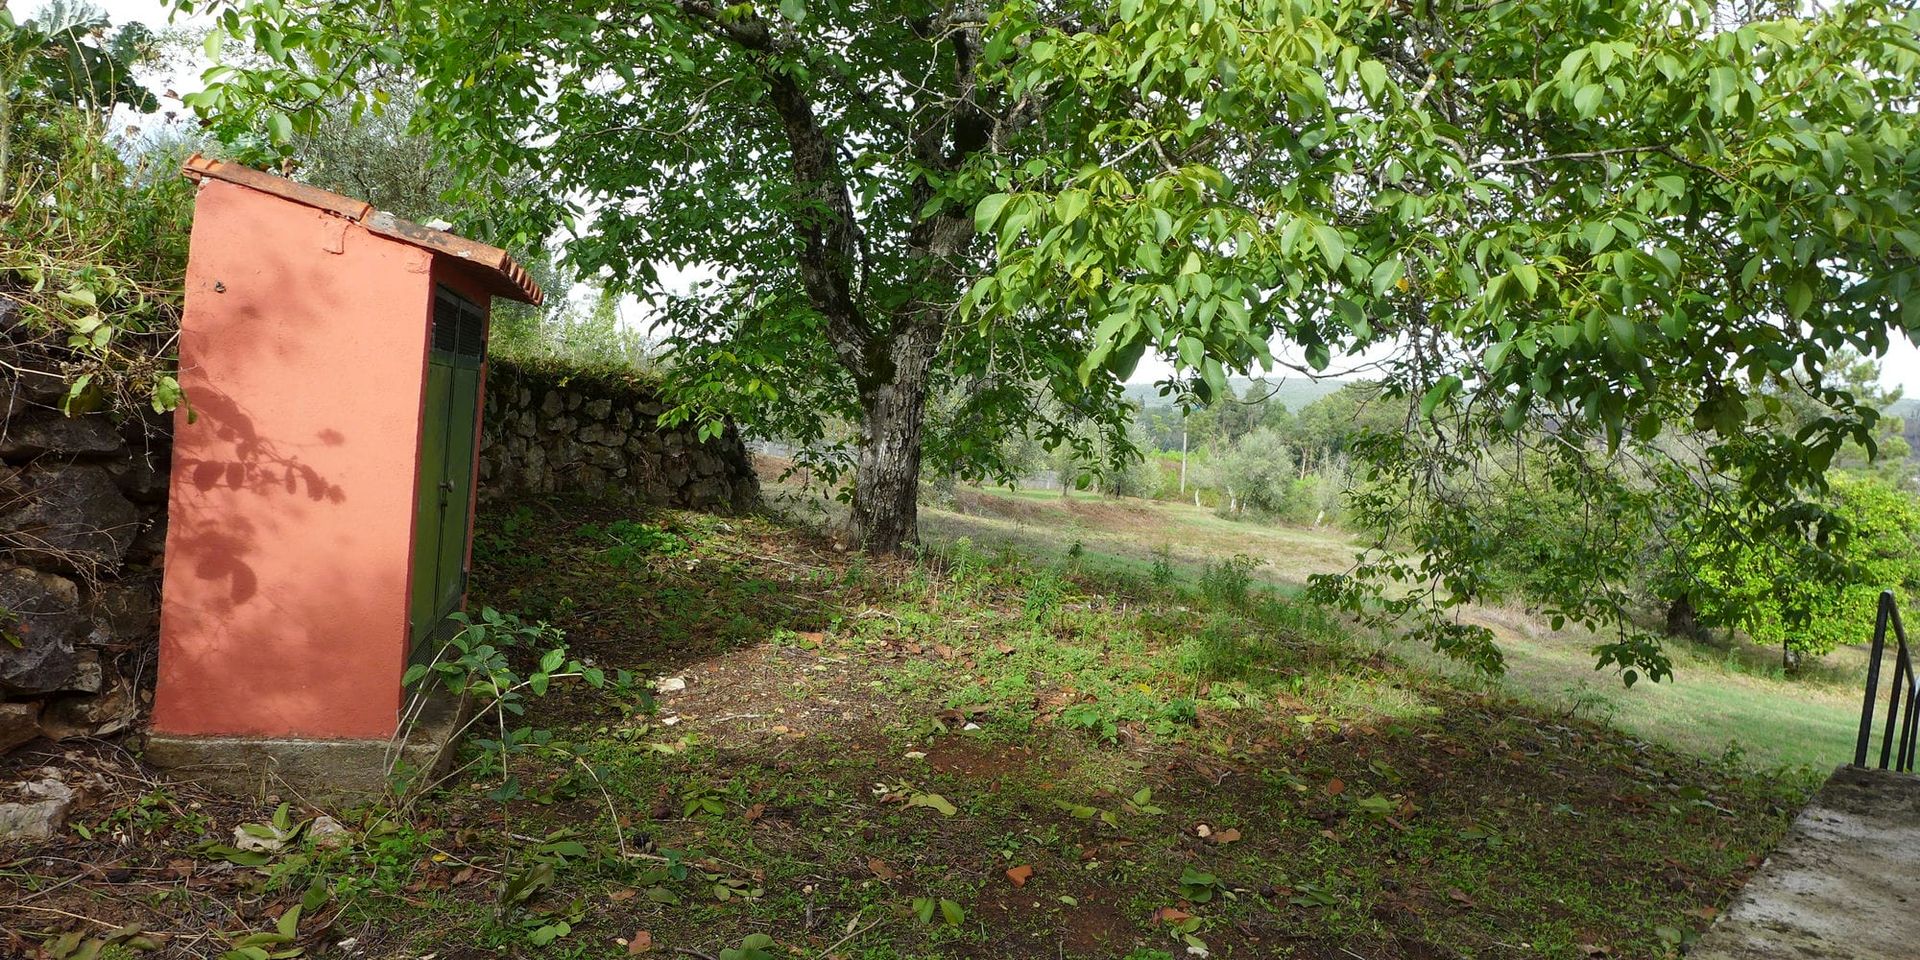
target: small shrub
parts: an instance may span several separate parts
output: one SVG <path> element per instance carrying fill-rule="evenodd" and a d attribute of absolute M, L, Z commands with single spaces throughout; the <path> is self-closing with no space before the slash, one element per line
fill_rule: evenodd
<path fill-rule="evenodd" d="M 1183 641 L 1177 649 L 1175 661 L 1178 669 L 1198 682 L 1244 679 L 1252 672 L 1256 651 L 1230 622 L 1217 618 L 1207 623 L 1201 631 Z"/>
<path fill-rule="evenodd" d="M 1153 551 L 1153 559 L 1150 577 L 1153 585 L 1161 590 L 1170 590 L 1177 581 L 1177 574 L 1173 565 L 1170 545 L 1163 544 Z"/>
<path fill-rule="evenodd" d="M 1242 554 L 1221 562 L 1208 562 L 1199 582 L 1202 595 L 1212 603 L 1243 609 L 1247 604 L 1252 583 L 1252 572 L 1265 563 L 1260 559 Z"/>
<path fill-rule="evenodd" d="M 1066 582 L 1056 573 L 1049 571 L 1041 571 L 1033 575 L 1029 582 L 1023 604 L 1023 616 L 1028 625 L 1043 626 L 1053 619 L 1065 594 Z"/>

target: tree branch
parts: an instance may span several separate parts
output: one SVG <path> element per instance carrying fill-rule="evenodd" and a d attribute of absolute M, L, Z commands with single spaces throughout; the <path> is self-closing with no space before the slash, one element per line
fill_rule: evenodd
<path fill-rule="evenodd" d="M 772 30 L 764 19 L 756 15 L 724 18 L 707 0 L 676 0 L 677 6 L 712 35 L 755 55 L 757 71 L 768 87 L 768 100 L 780 122 L 788 145 L 797 206 L 791 215 L 802 245 L 798 269 L 811 305 L 826 317 L 833 350 L 858 384 L 872 379 L 876 373 L 870 360 L 873 333 L 858 304 L 855 288 L 858 262 L 858 230 L 850 188 L 840 158 L 841 144 L 819 121 L 811 98 L 777 56 L 801 52 L 797 44 Z"/>

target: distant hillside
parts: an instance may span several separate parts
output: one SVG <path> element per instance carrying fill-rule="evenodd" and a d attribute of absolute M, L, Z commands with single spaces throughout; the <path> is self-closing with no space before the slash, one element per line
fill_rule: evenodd
<path fill-rule="evenodd" d="M 1313 402 L 1338 390 L 1350 382 L 1343 379 L 1314 380 L 1300 375 L 1280 379 L 1256 381 L 1245 377 L 1230 378 L 1229 384 L 1236 396 L 1245 397 L 1249 385 L 1259 382 L 1262 386 L 1256 396 L 1272 395 L 1269 401 L 1283 404 L 1287 409 L 1297 412 Z M 1160 396 L 1156 385 L 1151 383 L 1129 384 L 1124 390 L 1127 399 L 1146 407 L 1172 406 L 1172 398 Z"/>
<path fill-rule="evenodd" d="M 1920 398 L 1912 397 L 1904 397 L 1885 407 L 1883 412 L 1888 415 L 1898 417 L 1905 421 L 1913 422 L 1920 413 Z"/>

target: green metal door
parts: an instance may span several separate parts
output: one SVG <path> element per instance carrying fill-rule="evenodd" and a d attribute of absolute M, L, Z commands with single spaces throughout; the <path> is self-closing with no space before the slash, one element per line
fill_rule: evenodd
<path fill-rule="evenodd" d="M 485 320 L 478 307 L 442 287 L 437 293 L 424 396 L 410 605 L 411 635 L 416 654 L 423 654 L 422 645 L 444 634 L 447 616 L 457 609 L 466 589 L 466 560 L 473 485 L 473 467 L 479 410 L 480 364 L 484 354 Z"/>
<path fill-rule="evenodd" d="M 450 372 L 446 469 L 442 486 L 444 506 L 438 548 L 439 601 L 443 617 L 456 608 L 465 592 L 467 573 L 466 565 L 472 494 L 472 476 L 479 381 L 478 367 L 456 366 Z"/>

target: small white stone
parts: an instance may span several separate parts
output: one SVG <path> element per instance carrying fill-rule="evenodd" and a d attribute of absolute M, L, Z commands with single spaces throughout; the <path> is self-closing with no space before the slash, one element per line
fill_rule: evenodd
<path fill-rule="evenodd" d="M 329 816 L 323 815 L 314 819 L 308 828 L 308 833 L 317 849 L 334 850 L 345 848 L 352 842 L 351 832 L 335 819 Z"/>
<path fill-rule="evenodd" d="M 662 677 L 655 680 L 655 690 L 660 693 L 673 693 L 685 690 L 688 684 L 684 677 Z"/>
<path fill-rule="evenodd" d="M 21 791 L 30 801 L 19 803 L 0 803 L 0 839 L 51 839 L 63 832 L 69 813 L 79 798 L 77 792 L 56 778 L 22 784 Z"/>

